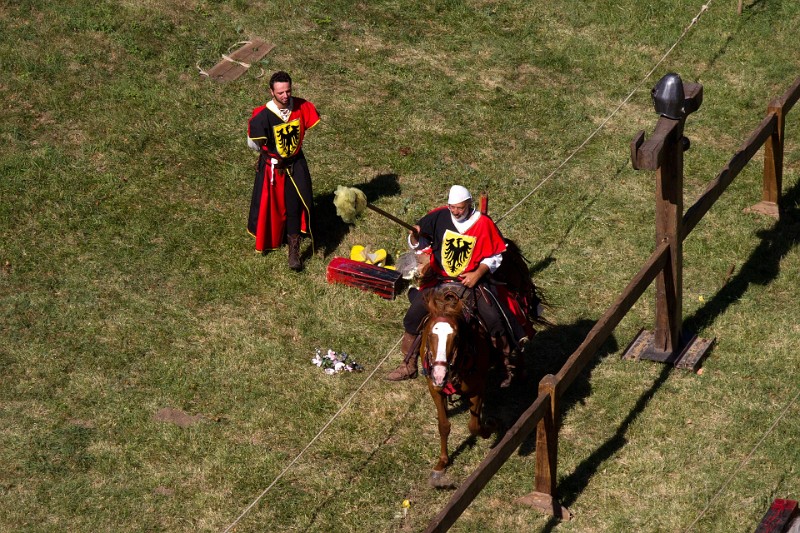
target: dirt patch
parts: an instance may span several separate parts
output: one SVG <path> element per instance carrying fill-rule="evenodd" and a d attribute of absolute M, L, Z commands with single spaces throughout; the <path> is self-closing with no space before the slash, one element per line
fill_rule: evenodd
<path fill-rule="evenodd" d="M 74 418 L 67 421 L 74 426 L 89 429 L 93 429 L 96 425 L 91 421 Z"/>
<path fill-rule="evenodd" d="M 161 486 L 157 487 L 153 489 L 153 494 L 164 496 L 171 496 L 174 494 L 174 490 L 167 487 Z"/>
<path fill-rule="evenodd" d="M 166 407 L 161 409 L 153 415 L 153 420 L 160 422 L 165 422 L 172 423 L 181 427 L 188 427 L 197 423 L 198 423 L 205 418 L 201 415 L 190 415 L 178 409 Z"/>

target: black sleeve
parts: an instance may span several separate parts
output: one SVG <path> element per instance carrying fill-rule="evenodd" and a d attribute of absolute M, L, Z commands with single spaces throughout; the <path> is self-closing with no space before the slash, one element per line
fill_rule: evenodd
<path fill-rule="evenodd" d="M 248 137 L 260 144 L 267 142 L 268 128 L 269 126 L 263 116 L 263 112 L 251 118 L 248 127 Z"/>

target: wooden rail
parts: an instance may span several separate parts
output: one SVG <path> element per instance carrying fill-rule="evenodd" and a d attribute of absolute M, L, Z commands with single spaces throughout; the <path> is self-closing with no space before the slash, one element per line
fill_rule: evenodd
<path fill-rule="evenodd" d="M 683 226 L 682 239 L 685 239 L 692 230 L 736 177 L 762 146 L 772 135 L 777 125 L 777 115 L 769 114 L 753 132 L 748 139 L 738 150 L 718 175 L 707 187 L 700 197 L 685 213 L 683 219 Z"/>
<path fill-rule="evenodd" d="M 667 219 L 674 218 L 677 239 L 662 238 L 649 258 L 613 303 L 595 324 L 579 347 L 574 351 L 556 375 L 547 375 L 540 381 L 538 397 L 453 495 L 443 510 L 432 519 L 425 532 L 446 532 L 505 462 L 536 427 L 537 432 L 534 492 L 519 500 L 561 518 L 569 518 L 569 512 L 558 504 L 556 497 L 557 442 L 559 425 L 559 401 L 564 393 L 589 363 L 620 322 L 654 280 L 662 280 L 658 293 L 673 290 L 682 291 L 680 283 L 670 285 L 669 279 L 677 275 L 678 283 L 682 274 L 669 271 L 682 268 L 682 242 L 761 147 L 765 146 L 764 174 L 761 209 L 752 209 L 778 217 L 781 191 L 785 116 L 800 98 L 800 77 L 782 96 L 771 101 L 766 116 L 697 200 L 681 217 L 682 190 L 678 199 L 663 198 L 668 209 L 657 209 L 657 225 L 666 236 L 670 237 Z M 645 143 L 643 132 L 638 133 L 630 145 L 634 168 L 649 168 L 658 172 L 658 181 L 677 168 L 682 183 L 682 148 L 677 156 L 663 145 L 682 143 L 683 123 L 675 124 L 664 121 L 662 116 L 652 138 Z M 687 113 L 697 109 L 702 101 L 702 86 L 686 83 Z M 680 304 L 682 294 L 669 298 L 669 306 Z M 657 316 L 660 308 L 657 301 Z M 662 166 L 668 167 L 666 174 Z"/>

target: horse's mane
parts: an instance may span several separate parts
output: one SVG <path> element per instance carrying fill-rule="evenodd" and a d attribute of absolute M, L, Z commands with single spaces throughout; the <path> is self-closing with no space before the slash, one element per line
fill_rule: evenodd
<path fill-rule="evenodd" d="M 425 303 L 430 316 L 443 317 L 450 318 L 456 321 L 461 316 L 462 308 L 462 303 L 460 299 L 454 291 L 445 289 L 431 291 L 425 295 Z"/>

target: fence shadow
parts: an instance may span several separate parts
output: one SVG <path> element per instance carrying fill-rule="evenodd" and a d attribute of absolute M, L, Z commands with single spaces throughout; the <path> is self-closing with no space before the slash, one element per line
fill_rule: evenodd
<path fill-rule="evenodd" d="M 336 213 L 336 209 L 333 203 L 334 197 L 334 191 L 315 196 L 315 220 L 314 224 L 316 243 L 316 248 L 322 251 L 324 257 L 330 256 L 339 246 L 350 229 L 350 225 L 344 222 Z M 397 174 L 381 174 L 364 183 L 353 185 L 365 193 L 368 202 L 375 203 L 379 198 L 400 195 L 400 188 Z"/>
<path fill-rule="evenodd" d="M 733 303 L 743 296 L 751 284 L 766 285 L 776 278 L 780 271 L 780 262 L 800 241 L 800 210 L 797 205 L 800 201 L 800 181 L 797 181 L 782 197 L 782 205 L 785 206 L 780 219 L 772 228 L 760 231 L 758 235 L 762 240 L 735 275 L 712 297 L 691 316 L 684 319 L 684 326 L 687 330 L 695 332 L 704 330 Z"/>
<path fill-rule="evenodd" d="M 532 339 L 526 349 L 525 358 L 525 378 L 509 389 L 501 389 L 494 383 L 500 379 L 499 375 L 492 380 L 486 399 L 485 413 L 496 418 L 500 421 L 502 430 L 496 437 L 495 445 L 502 439 L 507 429 L 511 427 L 538 396 L 538 382 L 547 374 L 554 374 L 558 372 L 569 357 L 581 344 L 595 323 L 593 320 L 583 319 L 569 325 L 555 325 L 538 332 Z M 571 386 L 561 401 L 561 414 L 567 411 L 575 404 L 581 402 L 591 394 L 590 378 L 593 369 L 604 357 L 618 350 L 617 342 L 612 335 Z M 521 443 L 518 453 L 523 456 L 531 455 L 535 448 L 536 436 L 534 432 Z"/>

